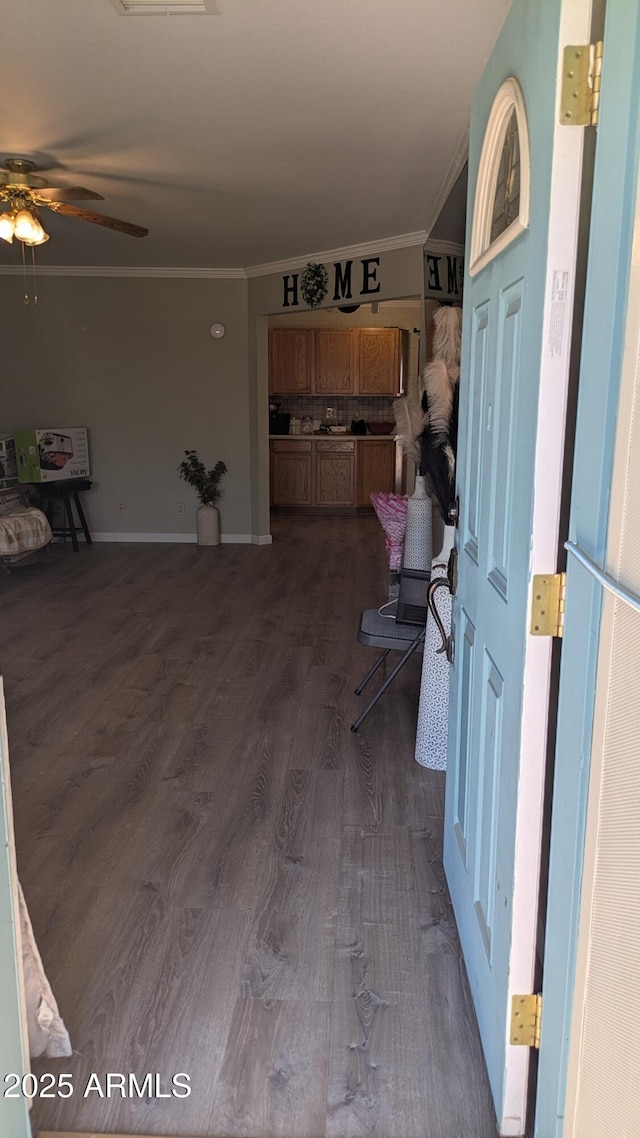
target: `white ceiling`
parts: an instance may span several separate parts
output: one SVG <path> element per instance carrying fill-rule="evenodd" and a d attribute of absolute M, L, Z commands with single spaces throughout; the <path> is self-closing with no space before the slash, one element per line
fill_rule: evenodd
<path fill-rule="evenodd" d="M 0 38 L 3 101 L 0 157 L 32 157 L 53 184 L 80 184 L 104 194 L 105 202 L 87 203 L 88 207 L 150 228 L 149 237 L 139 240 L 46 212 L 44 220 L 52 240 L 37 252 L 39 265 L 95 266 L 246 267 L 429 228 L 466 126 L 472 93 L 509 7 L 510 0 L 219 0 L 217 16 L 121 16 L 109 0 L 14 0 L 3 5 Z M 20 263 L 20 248 L 0 242 L 0 267 Z"/>

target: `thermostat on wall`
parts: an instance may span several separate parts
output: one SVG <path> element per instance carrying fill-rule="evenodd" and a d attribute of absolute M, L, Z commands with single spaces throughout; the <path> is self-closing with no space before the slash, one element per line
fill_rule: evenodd
<path fill-rule="evenodd" d="M 210 328 L 210 335 L 215 339 L 221 339 L 225 334 L 226 330 L 225 326 L 221 323 L 213 323 Z"/>

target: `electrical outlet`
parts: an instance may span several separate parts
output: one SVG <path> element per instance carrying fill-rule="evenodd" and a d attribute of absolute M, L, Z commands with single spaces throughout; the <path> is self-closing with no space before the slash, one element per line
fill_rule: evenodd
<path fill-rule="evenodd" d="M 180 516 L 185 514 L 185 503 L 183 502 L 179 502 L 177 506 L 177 512 Z"/>
<path fill-rule="evenodd" d="M 126 507 L 125 506 L 125 502 L 120 500 L 119 505 L 119 511 L 121 512 L 125 512 Z"/>

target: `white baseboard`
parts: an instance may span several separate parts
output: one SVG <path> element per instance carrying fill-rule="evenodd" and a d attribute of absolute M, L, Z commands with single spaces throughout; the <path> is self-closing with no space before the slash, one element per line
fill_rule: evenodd
<path fill-rule="evenodd" d="M 197 539 L 196 534 L 176 533 L 144 533 L 122 532 L 91 532 L 93 542 L 118 543 L 122 542 L 135 543 L 196 543 Z"/>
<path fill-rule="evenodd" d="M 98 532 L 91 535 L 94 542 L 113 543 L 184 543 L 195 544 L 197 540 L 196 533 L 164 533 Z M 221 535 L 221 544 L 244 544 L 267 545 L 273 541 L 270 535 L 234 534 L 225 533 Z"/>

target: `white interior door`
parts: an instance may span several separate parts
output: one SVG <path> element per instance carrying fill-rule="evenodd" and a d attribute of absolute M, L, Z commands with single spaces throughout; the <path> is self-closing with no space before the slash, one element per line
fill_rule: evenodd
<path fill-rule="evenodd" d="M 531 575 L 556 569 L 582 159 L 583 131 L 559 125 L 559 93 L 563 46 L 589 42 L 591 0 L 515 0 L 473 101 L 470 137 L 468 232 L 469 271 L 465 285 L 458 476 L 460 507 L 458 592 L 454 602 L 455 661 L 452 672 L 449 762 L 445 827 L 445 864 L 474 1000 L 501 1135 L 524 1134 L 529 1051 L 508 1043 L 511 995 L 533 991 L 539 869 L 552 641 L 528 635 Z"/>

